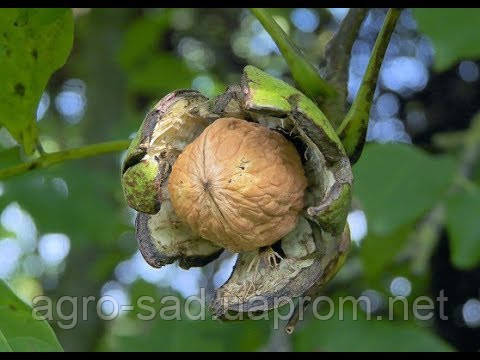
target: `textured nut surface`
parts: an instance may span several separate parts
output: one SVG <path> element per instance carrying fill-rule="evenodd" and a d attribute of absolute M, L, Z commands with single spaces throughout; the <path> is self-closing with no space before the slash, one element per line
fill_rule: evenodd
<path fill-rule="evenodd" d="M 272 245 L 295 227 L 298 215 L 303 206 L 303 197 L 307 182 L 299 155 L 294 146 L 280 134 L 255 123 L 233 118 L 222 118 L 207 127 L 198 138 L 188 145 L 176 160 L 169 178 L 168 188 L 174 209 L 178 217 L 190 225 L 193 230 L 204 238 L 232 251 L 248 251 L 264 246 Z"/>

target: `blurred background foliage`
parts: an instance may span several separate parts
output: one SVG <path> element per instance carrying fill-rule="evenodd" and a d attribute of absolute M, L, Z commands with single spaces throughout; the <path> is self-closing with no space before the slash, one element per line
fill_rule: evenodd
<path fill-rule="evenodd" d="M 90 306 L 86 322 L 80 307 L 78 326 L 66 331 L 56 321 L 50 322 L 64 350 L 137 351 L 147 350 L 228 351 L 294 350 L 303 351 L 367 350 L 404 351 L 480 350 L 480 165 L 480 118 L 475 116 L 480 106 L 478 9 L 404 9 L 393 35 L 380 75 L 372 107 L 366 149 L 354 169 L 355 180 L 353 208 L 348 218 L 353 240 L 351 255 L 341 272 L 322 292 L 335 298 L 343 295 L 368 296 L 375 306 L 363 310 L 358 321 L 352 321 L 348 307 L 343 321 L 336 317 L 327 321 L 312 320 L 310 313 L 290 338 L 281 330 L 272 330 L 272 321 L 248 321 L 242 322 L 137 320 L 135 310 L 109 322 L 101 320 Z M 74 9 L 74 34 L 72 50 L 64 66 L 52 75 L 36 110 L 39 139 L 46 153 L 103 141 L 132 138 L 149 108 L 168 92 L 180 88 L 195 88 L 210 97 L 222 93 L 228 85 L 239 81 L 242 68 L 250 63 L 292 84 L 288 69 L 275 44 L 247 9 Z M 137 250 L 133 226 L 134 212 L 127 208 L 120 185 L 120 165 L 123 153 L 68 162 L 0 182 L 0 275 L 27 304 L 39 293 L 53 297 L 111 295 L 121 304 L 136 304 L 138 297 L 174 294 L 184 297 L 195 294 L 207 283 L 219 286 L 227 279 L 235 259 L 228 253 L 207 268 L 184 271 L 174 264 L 158 269 L 149 268 Z M 269 8 L 275 19 L 314 64 L 323 65 L 325 47 L 349 9 Z M 439 321 L 439 308 L 428 320 L 404 319 L 403 309 L 396 309 L 393 321 L 383 320 L 365 321 L 365 315 L 386 315 L 387 296 L 416 297 L 424 294 L 436 298 L 442 289 L 449 300 L 445 308 L 449 321 Z M 348 86 L 349 102 L 354 98 L 387 9 L 371 9 L 352 49 Z M 25 157 L 12 133 L 0 128 L 0 169 L 17 163 Z M 0 288 L 0 314 L 4 313 L 1 300 L 6 290 Z M 39 349 L 56 348 L 54 343 Z M 105 314 L 113 310 L 105 305 Z"/>

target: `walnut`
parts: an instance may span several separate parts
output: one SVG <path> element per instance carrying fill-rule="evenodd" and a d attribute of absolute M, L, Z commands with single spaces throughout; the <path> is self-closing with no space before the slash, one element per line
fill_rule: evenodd
<path fill-rule="evenodd" d="M 304 207 L 304 193 L 307 183 L 300 157 L 295 147 L 281 134 L 258 124 L 235 118 L 220 118 L 207 127 L 200 136 L 187 146 L 174 163 L 168 182 L 168 189 L 174 210 L 178 217 L 190 226 L 200 236 L 231 251 L 249 251 L 273 244 L 294 229 L 297 223 L 299 213 Z"/>
<path fill-rule="evenodd" d="M 350 235 L 346 219 L 351 203 L 352 172 L 348 155 L 334 128 L 314 102 L 295 88 L 251 66 L 246 66 L 240 83 L 229 87 L 225 93 L 209 99 L 194 90 L 176 90 L 163 98 L 148 112 L 129 148 L 122 167 L 122 183 L 127 203 L 138 212 L 136 222 L 136 236 L 141 254 L 151 266 L 158 267 L 177 261 L 182 268 L 205 266 L 218 258 L 224 249 L 238 254 L 233 272 L 228 280 L 220 287 L 207 290 L 212 312 L 217 318 L 226 319 L 228 314 L 237 313 L 241 315 L 274 309 L 285 304 L 284 300 L 302 296 L 313 296 L 332 278 L 345 261 L 350 243 Z M 299 314 L 296 310 L 292 316 L 293 323 Z M 294 326 L 289 321 L 288 332 Z"/>

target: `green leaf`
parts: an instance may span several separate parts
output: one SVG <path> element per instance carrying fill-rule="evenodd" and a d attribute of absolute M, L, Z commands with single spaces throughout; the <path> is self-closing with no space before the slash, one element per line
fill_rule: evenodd
<path fill-rule="evenodd" d="M 184 311 L 181 311 L 181 320 L 172 319 L 168 320 L 161 317 L 161 309 L 165 307 L 172 307 L 174 297 L 180 299 L 179 304 L 180 308 L 184 310 L 185 302 L 179 294 L 160 290 L 153 285 L 137 280 L 133 285 L 131 291 L 132 304 L 135 308 L 128 315 L 115 321 L 100 343 L 100 351 L 161 351 L 165 352 L 180 351 L 190 352 L 213 351 L 254 351 L 267 344 L 272 321 L 262 320 L 227 321 L 223 322 L 210 319 L 212 314 L 207 312 L 204 320 L 189 320 Z M 140 319 L 139 315 L 147 315 L 150 311 L 142 307 L 148 304 L 156 315 L 154 319 L 146 321 Z M 139 298 L 149 296 L 155 300 L 154 302 L 146 301 L 140 306 Z M 189 309 L 194 309 L 196 302 L 194 301 Z M 165 314 L 173 314 L 171 310 Z"/>
<path fill-rule="evenodd" d="M 480 48 L 478 45 L 480 41 L 480 33 L 477 26 L 480 22 L 480 9 L 470 8 L 428 8 L 426 9 L 413 9 L 413 13 L 418 25 L 419 30 L 429 37 L 433 44 L 435 51 L 434 69 L 437 71 L 442 71 L 446 70 L 460 60 L 465 59 L 476 59 L 480 58 Z"/>
<path fill-rule="evenodd" d="M 0 225 L 0 239 L 10 237 L 15 237 L 15 234 L 9 231 L 2 227 L 1 223 Z"/>
<path fill-rule="evenodd" d="M 1 164 L 0 169 L 15 165 L 20 163 L 21 162 L 20 151 L 19 153 L 20 148 L 17 146 L 11 148 L 3 150 L 4 149 L 0 149 L 0 162 Z"/>
<path fill-rule="evenodd" d="M 15 351 L 63 351 L 53 331 L 47 322 L 34 319 L 32 315 L 32 309 L 20 300 L 4 282 L 0 280 L 0 350 Z"/>
<path fill-rule="evenodd" d="M 120 234 L 129 228 L 127 220 L 122 213 L 124 209 L 124 201 L 118 174 L 115 170 L 100 170 L 94 168 L 95 158 L 63 163 L 57 166 L 28 173 L 23 176 L 4 182 L 5 193 L 0 199 L 0 209 L 12 202 L 16 202 L 34 218 L 36 225 L 40 232 L 59 232 L 67 234 L 75 245 L 74 250 L 78 247 L 87 247 L 93 244 L 99 249 L 104 245 L 111 248 Z M 62 178 L 67 185 L 68 197 L 61 191 L 55 182 Z M 95 181 L 84 175 L 86 173 L 95 173 Z M 119 193 L 118 200 L 112 198 L 115 192 Z M 116 158 L 118 154 L 111 154 L 111 158 Z M 77 226 L 80 218 L 83 226 Z M 45 204 L 48 204 L 48 211 L 45 211 Z"/>
<path fill-rule="evenodd" d="M 385 236 L 395 231 L 403 225 L 411 223 L 435 205 L 445 193 L 452 182 L 456 168 L 455 160 L 447 156 L 433 156 L 421 150 L 410 145 L 400 144 L 372 144 L 367 145 L 363 155 L 354 167 L 354 193 L 360 200 L 366 213 L 369 231 L 380 236 Z"/>
<path fill-rule="evenodd" d="M 476 188 L 474 191 L 470 192 L 465 191 L 456 193 L 450 197 L 447 203 L 447 230 L 449 234 L 451 250 L 451 259 L 454 265 L 461 269 L 470 269 L 480 264 L 480 227 L 478 222 L 480 211 L 480 189 Z"/>
<path fill-rule="evenodd" d="M 165 9 L 160 12 L 156 12 L 154 16 L 142 16 L 131 24 L 126 31 L 121 48 L 118 54 L 121 66 L 129 71 L 148 61 L 148 59 L 158 51 L 157 47 L 168 28 L 170 21 L 170 9 Z"/>
<path fill-rule="evenodd" d="M 323 79 L 315 68 L 306 58 L 290 39 L 269 13 L 264 9 L 250 9 L 265 29 L 270 35 L 278 47 L 288 65 L 293 78 L 303 92 L 317 103 L 328 97 L 334 96 L 337 93 L 334 87 Z"/>
<path fill-rule="evenodd" d="M 160 50 L 160 45 L 164 36 L 170 25 L 171 9 L 166 9 L 155 14 L 155 16 L 143 17 L 133 22 L 124 35 L 122 46 L 118 54 L 118 58 L 121 65 L 128 75 L 128 79 L 130 91 L 139 93 L 157 98 L 162 96 L 176 88 L 190 88 L 195 72 L 190 69 L 182 58 L 173 55 L 169 52 Z M 159 81 L 152 81 L 152 79 L 159 79 Z"/>
<path fill-rule="evenodd" d="M 397 231 L 385 236 L 380 236 L 370 232 L 362 242 L 360 253 L 364 266 L 366 276 L 370 279 L 376 278 L 382 274 L 382 270 L 393 260 L 398 253 L 403 248 L 410 233 L 411 229 L 410 225 L 400 227 Z"/>
<path fill-rule="evenodd" d="M 70 52 L 73 41 L 73 17 L 71 9 L 3 9 L 0 13 L 0 80 L 0 91 L 2 98 L 0 105 L 0 125 L 4 125 L 18 142 L 22 144 L 26 153 L 31 155 L 34 151 L 37 139 L 36 116 L 37 106 L 46 85 L 52 73 L 64 64 Z"/>
<path fill-rule="evenodd" d="M 367 320 L 362 310 L 358 309 L 356 320 L 351 302 L 347 301 L 343 307 L 343 319 L 340 321 L 340 313 L 336 307 L 333 317 L 327 320 L 313 319 L 308 322 L 305 327 L 298 330 L 294 337 L 294 351 L 359 351 L 364 352 L 373 351 L 377 352 L 434 351 L 452 351 L 451 347 L 445 342 L 426 329 L 415 325 L 407 321 L 376 320 L 374 315 L 371 320 Z M 338 299 L 333 299 L 334 303 L 338 303 Z"/>
<path fill-rule="evenodd" d="M 0 332 L 0 352 L 13 352 L 13 350 L 8 343 L 7 340 L 1 331 Z"/>
<path fill-rule="evenodd" d="M 150 56 L 147 62 L 137 68 L 129 70 L 129 85 L 131 91 L 136 91 L 156 97 L 160 97 L 177 88 L 190 88 L 195 74 L 184 62 L 181 58 L 175 56 L 167 53 L 163 53 L 160 55 Z M 161 81 L 151 81 L 156 78 L 161 79 Z"/>
<path fill-rule="evenodd" d="M 107 351 L 158 351 L 167 352 L 180 351 L 191 352 L 254 351 L 266 343 L 267 339 L 269 323 L 265 321 L 253 322 L 222 323 L 214 320 L 196 321 L 186 319 L 168 321 L 157 319 L 150 324 L 143 324 L 140 320 L 135 327 L 142 332 L 135 336 L 124 336 L 118 335 L 109 340 Z"/>

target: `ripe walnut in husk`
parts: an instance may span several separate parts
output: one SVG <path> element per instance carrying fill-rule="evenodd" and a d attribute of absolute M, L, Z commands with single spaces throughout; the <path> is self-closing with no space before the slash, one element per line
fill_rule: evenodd
<path fill-rule="evenodd" d="M 231 87 L 222 95 L 210 100 L 192 90 L 175 91 L 161 100 L 148 114 L 130 147 L 122 169 L 122 183 L 127 201 L 137 211 L 136 234 L 141 252 L 149 264 L 158 267 L 178 260 L 181 267 L 202 266 L 215 259 L 225 248 L 239 253 L 235 268 L 228 281 L 213 293 L 212 309 L 221 318 L 228 312 L 266 311 L 284 304 L 286 299 L 314 293 L 329 280 L 343 263 L 350 241 L 346 217 L 350 207 L 352 175 L 349 159 L 335 131 L 318 107 L 297 89 L 251 66 L 246 66 L 240 85 Z M 273 263 L 256 260 L 267 249 L 275 254 Z"/>
<path fill-rule="evenodd" d="M 250 251 L 273 244 L 292 230 L 296 226 L 298 214 L 302 210 L 304 193 L 307 184 L 300 158 L 294 146 L 279 133 L 255 123 L 235 118 L 220 118 L 206 128 L 199 137 L 189 144 L 176 160 L 169 178 L 168 190 L 176 214 L 202 237 L 233 252 Z"/>

